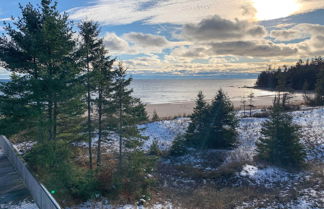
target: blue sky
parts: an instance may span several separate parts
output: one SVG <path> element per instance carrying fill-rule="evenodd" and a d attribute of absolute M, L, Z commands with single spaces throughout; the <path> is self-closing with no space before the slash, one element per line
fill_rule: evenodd
<path fill-rule="evenodd" d="M 143 77 L 166 76 L 216 76 L 223 75 L 232 76 L 252 77 L 269 66 L 291 65 L 298 59 L 324 55 L 324 0 L 318 0 L 213 0 L 98 0 L 58 0 L 58 7 L 61 12 L 67 12 L 76 25 L 81 20 L 95 20 L 101 25 L 101 35 L 111 55 L 117 57 L 124 62 L 132 73 Z M 39 4 L 40 0 L 11 0 L 0 4 L 0 20 L 7 20 L 11 16 L 16 17 L 20 15 L 18 4 L 24 5 L 29 2 L 35 5 Z M 0 77 L 6 77 L 7 71 L 1 70 Z M 2 28 L 0 23 L 0 32 L 4 32 Z"/>

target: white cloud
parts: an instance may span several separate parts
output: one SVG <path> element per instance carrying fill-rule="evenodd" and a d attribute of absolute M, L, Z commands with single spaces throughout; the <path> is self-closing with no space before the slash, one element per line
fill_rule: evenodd
<path fill-rule="evenodd" d="M 259 62 L 239 63 L 235 57 L 216 56 L 212 58 L 206 63 L 202 63 L 184 62 L 168 54 L 165 59 L 161 60 L 155 56 L 146 57 L 142 57 L 130 60 L 125 62 L 126 65 L 130 72 L 137 74 L 140 73 L 169 73 L 182 75 L 200 73 L 204 74 L 221 72 L 224 73 L 228 72 L 243 73 L 254 73 L 262 71 L 268 68 L 269 61 Z M 273 60 L 271 63 L 273 67 L 276 67 L 284 65 L 290 65 L 295 63 L 289 62 L 283 62 L 279 60 Z"/>
<path fill-rule="evenodd" d="M 140 20 L 146 24 L 178 24 L 170 27 L 182 29 L 171 30 L 159 27 L 158 31 L 164 31 L 158 35 L 135 32 L 130 32 L 123 34 L 107 33 L 104 37 L 104 41 L 109 51 L 114 55 L 146 55 L 138 58 L 125 61 L 130 69 L 137 72 L 142 71 L 176 72 L 185 71 L 199 72 L 206 71 L 233 71 L 250 72 L 258 70 L 264 70 L 269 63 L 273 61 L 279 64 L 288 64 L 280 60 L 288 58 L 298 58 L 302 56 L 311 56 L 323 53 L 324 49 L 323 42 L 324 26 L 308 24 L 292 24 L 278 25 L 270 34 L 275 41 L 284 42 L 307 38 L 304 42 L 285 44 L 277 43 L 267 40 L 268 31 L 263 26 L 254 21 L 258 11 L 253 6 L 253 0 L 165 0 L 161 1 L 153 0 L 93 0 L 90 6 L 75 8 L 69 11 L 71 19 L 85 19 L 97 21 L 104 25 L 115 25 L 130 24 Z M 303 6 L 298 13 L 324 8 L 324 0 L 297 0 Z M 177 34 L 173 37 L 181 41 L 171 41 L 160 34 Z M 240 62 L 236 57 L 250 58 L 252 62 L 244 63 Z M 265 57 L 265 63 L 253 62 L 254 58 L 259 58 Z M 206 63 L 197 63 L 197 59 L 206 61 Z M 166 48 L 172 51 L 164 54 Z M 162 58 L 156 54 L 162 54 Z"/>
<path fill-rule="evenodd" d="M 324 8 L 324 1 L 322 0 L 296 0 L 302 5 L 299 12 L 297 13 L 304 13 L 312 11 L 317 9 L 321 9 Z"/>
<path fill-rule="evenodd" d="M 291 41 L 299 39 L 308 38 L 309 38 L 312 36 L 321 35 L 319 34 L 324 34 L 324 27 L 323 25 L 315 24 L 307 24 L 303 23 L 305 24 L 299 24 L 292 27 L 288 29 L 280 30 L 275 30 L 271 31 L 271 37 L 275 38 L 275 40 L 280 41 Z"/>
<path fill-rule="evenodd" d="M 138 21 L 144 21 L 150 24 L 170 23 L 173 24 L 182 24 L 199 22 L 202 19 L 216 14 L 228 19 L 233 19 L 237 17 L 251 18 L 254 14 L 250 1 L 242 0 L 163 0 L 165 1 L 150 0 L 96 0 L 92 5 L 88 6 L 75 8 L 68 11 L 72 19 L 88 19 L 100 22 L 101 24 L 112 25 L 129 24 Z"/>
<path fill-rule="evenodd" d="M 120 37 L 114 33 L 107 33 L 104 37 L 104 42 L 108 50 L 113 54 L 145 54 L 162 53 L 163 49 L 173 48 L 179 46 L 188 44 L 188 42 L 177 42 L 168 40 L 163 36 L 151 34 L 132 32 L 123 34 L 121 37 Z"/>
<path fill-rule="evenodd" d="M 165 0 L 161 1 L 153 0 L 95 0 L 88 6 L 74 8 L 68 11 L 72 19 L 88 19 L 100 22 L 102 24 L 110 25 L 129 24 L 138 21 L 143 21 L 149 24 L 159 24 L 163 23 L 180 24 L 196 23 L 205 18 L 216 15 L 220 16 L 226 19 L 234 20 L 235 18 L 246 19 L 255 19 L 257 12 L 253 0 Z M 300 6 L 298 11 L 294 13 L 303 13 L 317 9 L 324 8 L 324 0 L 296 0 Z M 269 11 L 273 13 L 277 11 Z"/>
<path fill-rule="evenodd" d="M 301 56 L 319 56 L 323 55 L 324 51 L 324 43 L 323 45 L 324 39 L 324 27 L 323 25 L 315 24 L 299 24 L 285 30 L 277 30 L 271 31 L 271 37 L 275 38 L 276 41 L 293 41 L 299 39 L 306 39 L 306 40 L 292 44 L 288 44 L 292 47 L 297 47 L 299 52 L 298 54 Z"/>

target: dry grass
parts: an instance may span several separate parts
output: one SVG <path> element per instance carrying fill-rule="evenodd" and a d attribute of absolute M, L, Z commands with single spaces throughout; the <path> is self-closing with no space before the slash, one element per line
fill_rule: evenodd
<path fill-rule="evenodd" d="M 192 190 L 168 189 L 160 190 L 160 194 L 161 193 L 165 194 L 164 198 L 171 200 L 177 208 L 190 209 L 229 209 L 241 204 L 242 202 L 256 198 L 263 194 L 263 191 L 256 188 L 248 187 L 230 188 L 230 187 L 219 189 L 212 186 L 204 186 Z"/>

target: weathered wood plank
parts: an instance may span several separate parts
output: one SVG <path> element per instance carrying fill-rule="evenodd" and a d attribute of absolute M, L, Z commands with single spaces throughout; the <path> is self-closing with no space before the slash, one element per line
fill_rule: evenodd
<path fill-rule="evenodd" d="M 7 158 L 3 153 L 0 147 L 0 204 L 16 203 L 31 198 L 30 194 L 28 190 L 23 183 L 22 179 L 16 171 L 12 166 Z"/>

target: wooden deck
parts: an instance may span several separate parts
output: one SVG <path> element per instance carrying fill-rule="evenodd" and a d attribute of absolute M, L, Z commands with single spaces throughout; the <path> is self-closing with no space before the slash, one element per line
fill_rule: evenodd
<path fill-rule="evenodd" d="M 9 161 L 0 148 L 0 205 L 3 204 L 9 204 L 9 203 L 13 204 L 21 202 L 25 200 L 31 200 L 31 198 L 30 194 L 28 190 L 23 183 L 22 179 L 10 163 Z"/>

